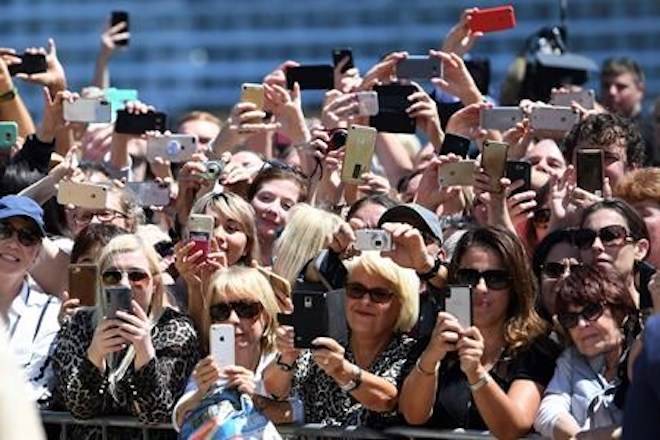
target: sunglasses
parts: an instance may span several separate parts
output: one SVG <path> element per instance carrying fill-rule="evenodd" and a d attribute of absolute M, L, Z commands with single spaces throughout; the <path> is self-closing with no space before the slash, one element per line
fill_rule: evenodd
<path fill-rule="evenodd" d="M 120 284 L 124 274 L 126 274 L 129 282 L 134 283 L 139 283 L 145 280 L 150 277 L 150 273 L 140 270 L 136 269 L 126 270 L 110 269 L 103 272 L 101 277 L 103 284 L 110 286 Z"/>
<path fill-rule="evenodd" d="M 597 231 L 583 228 L 575 231 L 574 240 L 576 246 L 580 249 L 589 249 L 593 244 L 597 237 L 600 239 L 604 246 L 618 246 L 623 244 L 627 240 L 631 238 L 625 227 L 620 225 L 613 225 L 604 227 Z"/>
<path fill-rule="evenodd" d="M 371 301 L 375 303 L 382 304 L 390 302 L 394 295 L 391 291 L 383 288 L 368 288 L 359 283 L 347 283 L 345 288 L 346 294 L 349 298 L 359 300 L 368 294 Z"/>
<path fill-rule="evenodd" d="M 562 277 L 568 270 L 568 274 L 576 268 L 584 265 L 580 263 L 569 263 L 553 262 L 549 262 L 544 264 L 541 268 L 543 273 L 547 278 L 556 279 Z"/>
<path fill-rule="evenodd" d="M 586 305 L 580 312 L 567 312 L 557 316 L 558 321 L 566 330 L 573 328 L 578 325 L 579 319 L 583 318 L 587 321 L 591 322 L 596 320 L 604 313 L 604 307 L 602 303 L 594 303 Z"/>
<path fill-rule="evenodd" d="M 247 319 L 251 320 L 256 318 L 261 312 L 263 308 L 261 303 L 257 302 L 239 301 L 224 303 L 218 303 L 210 306 L 209 311 L 210 317 L 213 322 L 220 322 L 227 321 L 231 314 L 232 310 L 235 311 L 239 319 Z"/>
<path fill-rule="evenodd" d="M 511 287 L 511 276 L 506 270 L 488 270 L 481 272 L 475 269 L 465 268 L 457 269 L 456 276 L 457 284 L 461 284 L 473 286 L 477 286 L 482 278 L 484 280 L 488 288 L 497 290 L 509 288 Z"/>
<path fill-rule="evenodd" d="M 0 240 L 4 240 L 9 239 L 16 235 L 20 244 L 27 247 L 31 247 L 36 245 L 42 241 L 42 234 L 37 230 L 30 228 L 16 228 L 8 222 L 0 222 Z"/>
<path fill-rule="evenodd" d="M 275 159 L 269 159 L 265 160 L 262 166 L 259 171 L 260 172 L 269 168 L 274 168 L 285 171 L 293 173 L 303 178 L 303 179 L 307 179 L 310 177 L 305 174 L 302 171 L 299 167 L 290 165 L 285 162 Z"/>

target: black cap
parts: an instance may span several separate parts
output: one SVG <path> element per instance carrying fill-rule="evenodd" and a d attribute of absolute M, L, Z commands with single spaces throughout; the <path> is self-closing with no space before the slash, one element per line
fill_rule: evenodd
<path fill-rule="evenodd" d="M 378 223 L 379 227 L 386 223 L 405 223 L 414 227 L 424 234 L 433 238 L 441 243 L 443 238 L 442 228 L 439 219 L 435 213 L 420 205 L 413 203 L 394 206 L 383 213 Z"/>

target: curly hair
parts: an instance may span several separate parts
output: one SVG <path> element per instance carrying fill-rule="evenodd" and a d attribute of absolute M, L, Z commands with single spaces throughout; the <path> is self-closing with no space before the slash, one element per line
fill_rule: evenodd
<path fill-rule="evenodd" d="M 650 200 L 660 203 L 660 168 L 642 168 L 625 175 L 618 181 L 614 191 L 615 196 L 620 198 L 629 203 L 635 203 Z"/>
<path fill-rule="evenodd" d="M 493 251 L 500 257 L 503 266 L 509 269 L 511 277 L 515 281 L 510 289 L 510 300 L 506 318 L 504 338 L 510 350 L 514 351 L 524 348 L 546 332 L 547 326 L 535 309 L 537 288 L 528 259 L 522 244 L 516 235 L 503 228 L 490 226 L 475 228 L 467 231 L 458 242 L 449 266 L 449 283 L 456 283 L 455 275 L 460 265 L 461 260 L 470 248 L 476 247 Z"/>
<path fill-rule="evenodd" d="M 645 148 L 643 139 L 637 126 L 627 119 L 618 115 L 607 113 L 602 113 L 589 116 L 574 126 L 564 139 L 563 144 L 563 153 L 567 163 L 572 163 L 575 151 L 579 146 L 583 147 L 600 148 L 616 144 L 625 148 L 626 156 L 626 163 L 635 167 L 642 167 L 645 162 Z"/>

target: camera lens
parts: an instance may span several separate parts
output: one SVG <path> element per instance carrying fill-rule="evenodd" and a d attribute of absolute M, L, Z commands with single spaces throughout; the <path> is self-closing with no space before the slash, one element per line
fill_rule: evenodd
<path fill-rule="evenodd" d="M 347 131 L 343 129 L 339 129 L 334 132 L 333 133 L 330 139 L 329 146 L 330 150 L 335 150 L 343 147 L 346 143 L 347 135 Z"/>

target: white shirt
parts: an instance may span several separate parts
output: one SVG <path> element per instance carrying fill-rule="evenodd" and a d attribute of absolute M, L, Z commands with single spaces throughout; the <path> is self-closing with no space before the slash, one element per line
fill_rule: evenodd
<path fill-rule="evenodd" d="M 50 350 L 52 342 L 59 330 L 59 324 L 57 317 L 61 303 L 56 297 L 43 293 L 40 288 L 30 277 L 23 283 L 19 295 L 14 299 L 8 312 L 8 321 L 7 330 L 10 348 L 26 376 L 31 386 L 31 400 L 36 401 L 43 396 L 48 387 L 48 383 L 52 375 L 52 368 L 46 368 L 42 371 Z"/>

